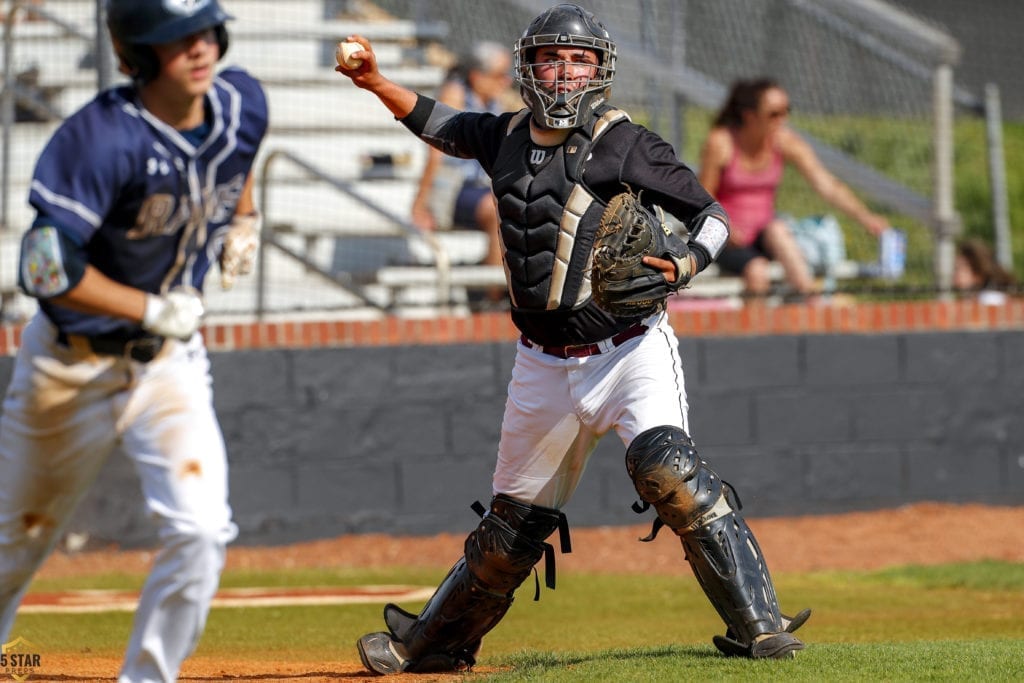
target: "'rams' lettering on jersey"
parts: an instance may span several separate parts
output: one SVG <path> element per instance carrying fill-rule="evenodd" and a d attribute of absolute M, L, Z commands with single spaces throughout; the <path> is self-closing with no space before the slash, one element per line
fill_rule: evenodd
<path fill-rule="evenodd" d="M 36 210 L 70 238 L 72 244 L 82 245 L 89 264 L 115 281 L 149 292 L 185 285 L 201 291 L 205 276 L 218 257 L 219 231 L 227 229 L 267 128 L 268 114 L 265 94 L 257 81 L 243 70 L 231 67 L 221 70 L 206 98 L 207 118 L 205 130 L 181 133 L 146 111 L 132 87 L 118 87 L 103 92 L 61 125 L 38 160 L 29 198 Z M 122 322 L 87 316 L 59 306 L 46 311 L 62 330 L 93 333 Z"/>

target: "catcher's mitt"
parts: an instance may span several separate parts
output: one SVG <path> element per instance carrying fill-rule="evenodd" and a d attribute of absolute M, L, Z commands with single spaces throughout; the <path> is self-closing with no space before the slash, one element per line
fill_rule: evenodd
<path fill-rule="evenodd" d="M 684 242 L 665 225 L 631 193 L 622 193 L 613 197 L 602 215 L 595 239 L 591 277 L 593 298 L 602 309 L 618 317 L 636 317 L 650 314 L 662 308 L 668 295 L 685 286 L 689 280 L 689 251 Z M 653 256 L 674 261 L 677 275 L 675 282 L 669 283 L 661 272 L 642 263 L 643 256 Z"/>

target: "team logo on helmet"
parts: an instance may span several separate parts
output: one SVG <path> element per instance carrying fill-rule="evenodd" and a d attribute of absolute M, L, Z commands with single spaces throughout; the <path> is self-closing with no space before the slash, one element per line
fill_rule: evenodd
<path fill-rule="evenodd" d="M 163 0 L 163 5 L 166 10 L 175 14 L 188 15 L 194 14 L 205 6 L 209 4 L 210 0 Z"/>

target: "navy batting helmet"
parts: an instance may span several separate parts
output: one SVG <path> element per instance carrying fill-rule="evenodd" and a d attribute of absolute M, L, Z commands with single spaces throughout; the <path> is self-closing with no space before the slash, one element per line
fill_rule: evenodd
<path fill-rule="evenodd" d="M 159 71 L 159 63 L 150 45 L 170 43 L 211 28 L 215 29 L 221 57 L 226 53 L 228 46 L 228 35 L 224 25 L 226 21 L 234 18 L 224 11 L 217 0 L 107 0 L 107 24 L 120 58 L 136 82 L 145 83 L 155 78 Z"/>
<path fill-rule="evenodd" d="M 591 12 L 573 4 L 560 4 L 549 9 L 534 19 L 514 45 L 514 73 L 524 100 L 530 108 L 537 123 L 547 128 L 571 128 L 581 125 L 590 109 L 597 106 L 609 97 L 616 64 L 616 47 L 605 27 Z M 546 46 L 587 48 L 594 51 L 598 57 L 597 73 L 585 86 L 569 92 L 557 92 L 550 82 L 539 81 L 534 76 L 534 59 L 538 48 Z"/>

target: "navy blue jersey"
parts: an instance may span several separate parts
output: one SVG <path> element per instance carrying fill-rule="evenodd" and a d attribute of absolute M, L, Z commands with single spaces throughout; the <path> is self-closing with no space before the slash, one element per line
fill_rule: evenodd
<path fill-rule="evenodd" d="M 266 96 L 256 79 L 238 68 L 221 70 L 206 98 L 208 134 L 198 145 L 144 109 L 133 87 L 125 86 L 105 91 L 66 120 L 54 134 L 39 158 L 28 197 L 32 206 L 83 250 L 88 263 L 113 280 L 154 294 L 182 285 L 200 289 L 210 266 L 217 260 L 220 247 L 268 124 Z M 93 334 L 137 326 L 125 320 L 84 314 L 41 300 L 41 309 L 57 326 L 68 333 Z"/>

